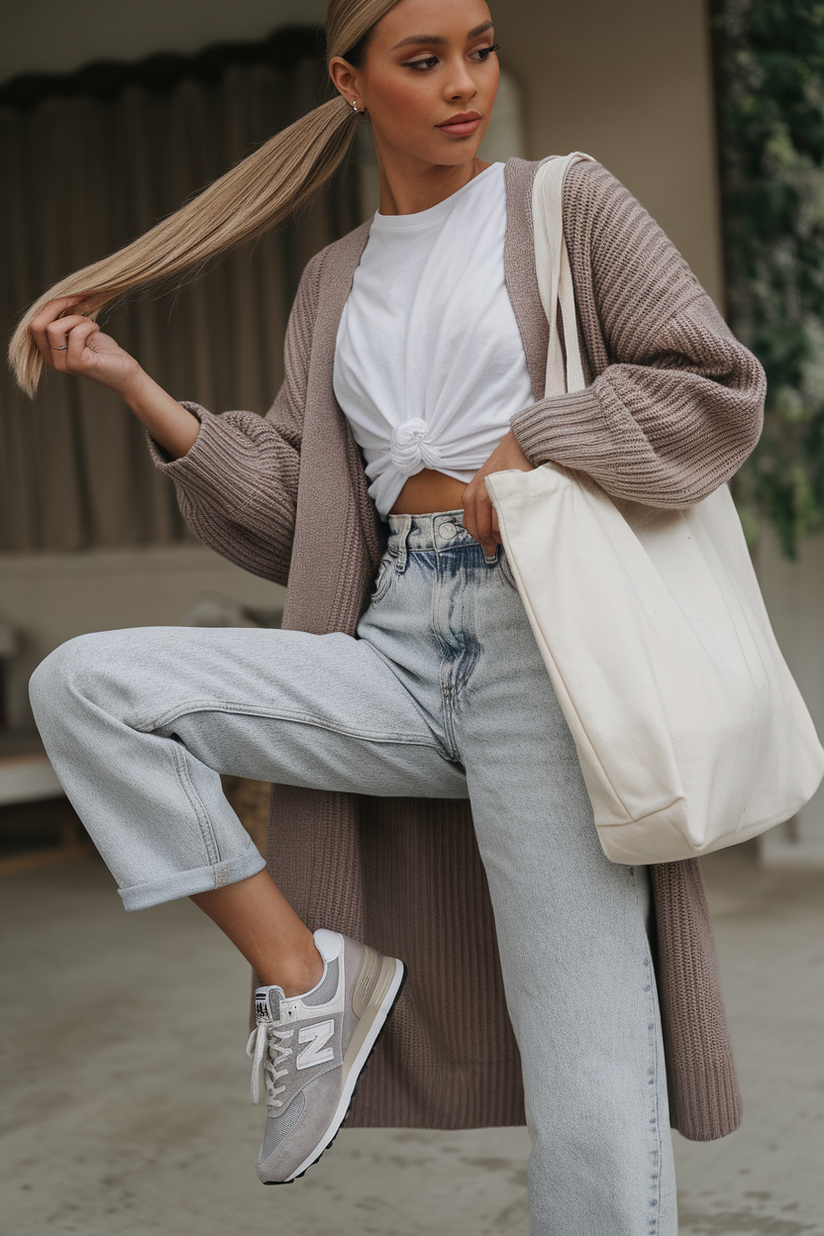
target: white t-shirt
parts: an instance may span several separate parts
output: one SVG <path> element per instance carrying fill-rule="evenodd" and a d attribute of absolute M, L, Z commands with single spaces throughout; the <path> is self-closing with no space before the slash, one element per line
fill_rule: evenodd
<path fill-rule="evenodd" d="M 377 212 L 338 329 L 334 371 L 334 391 L 366 459 L 369 492 L 383 516 L 391 509 L 408 477 L 428 466 L 467 483 L 507 433 L 511 416 L 534 401 L 523 345 L 504 280 L 504 243 L 507 223 L 504 164 L 492 165 L 451 196 L 425 212 L 390 217 Z"/>

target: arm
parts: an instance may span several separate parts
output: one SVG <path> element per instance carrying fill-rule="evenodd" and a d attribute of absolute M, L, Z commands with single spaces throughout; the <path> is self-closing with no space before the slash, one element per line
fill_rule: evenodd
<path fill-rule="evenodd" d="M 565 230 L 572 264 L 579 320 L 594 380 L 585 391 L 537 402 L 512 418 L 513 433 L 526 457 L 535 465 L 551 460 L 588 473 L 610 494 L 659 507 L 686 507 L 700 500 L 732 476 L 754 447 L 762 424 L 765 378 L 759 363 L 732 335 L 714 305 L 667 237 L 625 188 L 598 164 L 578 164 L 569 172 L 564 197 Z"/>
<path fill-rule="evenodd" d="M 137 362 L 89 318 L 72 312 L 83 298 L 69 297 L 50 302 L 29 327 L 46 364 L 57 371 L 90 378 L 118 394 L 147 428 L 153 461 L 174 480 L 181 510 L 196 535 L 215 550 L 256 574 L 285 584 L 288 574 L 295 517 L 301 435 L 311 341 L 317 303 L 321 254 L 306 267 L 288 324 L 285 348 L 285 378 L 275 403 L 265 418 L 249 412 L 231 412 L 217 418 L 195 404 L 179 404 L 143 371 Z"/>
<path fill-rule="evenodd" d="M 190 450 L 180 458 L 172 458 L 152 435 L 148 440 L 154 463 L 174 481 L 182 514 L 199 539 L 254 574 L 282 583 L 287 582 L 295 520 L 302 428 L 313 326 L 316 314 L 321 260 L 317 257 L 306 267 L 290 317 L 285 340 L 285 379 L 274 403 L 265 418 L 251 412 L 233 411 L 216 416 L 192 402 L 182 405 L 199 425 L 199 432 Z"/>
<path fill-rule="evenodd" d="M 197 421 L 142 370 L 137 361 L 101 330 L 98 324 L 88 317 L 71 311 L 82 305 L 83 296 L 69 296 L 50 301 L 33 320 L 29 329 L 46 365 L 56 371 L 88 378 L 118 394 L 173 458 L 181 457 L 190 449 L 198 433 Z"/>

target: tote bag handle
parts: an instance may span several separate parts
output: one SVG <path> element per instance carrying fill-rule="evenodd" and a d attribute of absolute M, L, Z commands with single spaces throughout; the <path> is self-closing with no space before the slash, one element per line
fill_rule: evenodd
<path fill-rule="evenodd" d="M 580 391 L 586 386 L 581 360 L 571 267 L 564 237 L 563 220 L 563 186 L 568 169 L 577 162 L 594 160 L 584 152 L 573 152 L 568 155 L 551 157 L 541 164 L 534 179 L 532 200 L 537 278 L 541 300 L 550 328 L 546 375 L 545 397 Z M 558 325 L 559 312 L 563 328 L 563 346 Z"/>

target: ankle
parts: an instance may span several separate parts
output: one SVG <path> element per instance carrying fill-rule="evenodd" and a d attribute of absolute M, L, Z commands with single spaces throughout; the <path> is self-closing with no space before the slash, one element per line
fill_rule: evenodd
<path fill-rule="evenodd" d="M 286 964 L 279 965 L 278 976 L 272 981 L 281 987 L 286 997 L 295 997 L 305 994 L 318 985 L 323 976 L 325 961 L 312 941 L 309 947 L 299 954 L 293 954 Z"/>

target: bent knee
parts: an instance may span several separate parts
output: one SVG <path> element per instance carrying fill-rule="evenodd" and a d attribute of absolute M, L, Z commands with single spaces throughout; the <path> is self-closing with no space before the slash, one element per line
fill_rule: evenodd
<path fill-rule="evenodd" d="M 122 636 L 123 632 L 100 632 L 80 635 L 64 643 L 52 652 L 38 665 L 30 679 L 29 694 L 35 718 L 39 722 L 42 716 L 64 706 L 70 698 L 88 698 L 94 694 L 95 683 L 99 682 L 103 668 L 111 659 L 113 637 Z"/>

